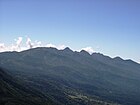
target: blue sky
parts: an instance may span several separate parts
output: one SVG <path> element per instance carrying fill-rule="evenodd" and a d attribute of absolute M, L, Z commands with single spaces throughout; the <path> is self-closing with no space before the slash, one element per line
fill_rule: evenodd
<path fill-rule="evenodd" d="M 140 0 L 0 0 L 0 43 L 9 44 L 13 43 L 14 39 L 20 37 L 18 36 L 25 37 L 29 37 L 33 40 L 38 40 L 44 43 L 52 43 L 56 45 L 61 44 L 68 46 L 73 49 L 77 50 L 88 46 L 92 47 L 96 51 L 108 55 L 112 57 L 119 56 L 125 59 L 130 58 L 138 62 L 140 62 L 140 20 Z"/>

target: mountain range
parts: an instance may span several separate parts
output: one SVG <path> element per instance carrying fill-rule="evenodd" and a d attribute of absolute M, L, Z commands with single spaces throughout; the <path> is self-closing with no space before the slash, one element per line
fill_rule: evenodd
<path fill-rule="evenodd" d="M 19 103 L 22 105 L 66 105 L 127 105 L 140 105 L 140 99 L 139 101 L 140 93 L 140 64 L 135 62 L 131 60 L 124 60 L 119 57 L 112 58 L 99 53 L 94 53 L 90 55 L 89 53 L 83 50 L 79 52 L 73 51 L 67 47 L 63 50 L 57 50 L 56 48 L 52 48 L 38 47 L 39 48 L 30 49 L 25 51 L 19 52 L 6 52 L 0 53 L 0 84 L 1 91 L 0 98 L 0 103 L 3 105 L 19 105 Z"/>

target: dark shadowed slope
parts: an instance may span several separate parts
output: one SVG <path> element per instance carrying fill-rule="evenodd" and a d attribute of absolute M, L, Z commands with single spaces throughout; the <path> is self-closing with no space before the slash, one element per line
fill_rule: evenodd
<path fill-rule="evenodd" d="M 25 84 L 21 81 L 15 79 L 10 75 L 6 73 L 4 69 L 0 68 L 0 105 L 55 105 L 55 104 L 41 93 L 36 90 L 32 89 L 34 88 L 25 87 Z"/>

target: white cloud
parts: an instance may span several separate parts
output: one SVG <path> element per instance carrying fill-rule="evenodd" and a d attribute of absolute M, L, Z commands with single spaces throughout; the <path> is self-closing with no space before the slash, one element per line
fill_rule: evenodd
<path fill-rule="evenodd" d="M 64 44 L 60 45 L 55 45 L 51 43 L 49 43 L 45 45 L 43 45 L 41 41 L 33 41 L 28 37 L 27 36 L 26 42 L 23 43 L 23 38 L 22 37 L 18 37 L 18 39 L 15 39 L 15 44 L 9 45 L 10 46 L 5 46 L 5 44 L 4 43 L 0 43 L 0 52 L 9 51 L 19 51 L 17 52 L 25 50 L 32 48 L 41 47 L 51 47 L 59 49 L 57 50 L 62 50 L 66 48 L 68 46 L 62 45 Z M 81 49 L 82 50 L 84 50 L 90 53 L 91 55 L 94 51 L 92 47 L 86 47 Z"/>
<path fill-rule="evenodd" d="M 50 43 L 45 46 L 46 47 L 58 48 L 56 49 L 60 50 L 65 49 L 67 47 L 64 45 L 59 45 L 57 46 L 53 44 Z"/>
<path fill-rule="evenodd" d="M 91 54 L 94 52 L 93 48 L 91 47 L 87 47 L 83 48 L 80 50 L 84 50 Z"/>
<path fill-rule="evenodd" d="M 30 38 L 28 36 L 26 43 L 26 44 L 28 48 L 32 48 L 33 46 L 33 45 Z"/>
<path fill-rule="evenodd" d="M 43 47 L 45 46 L 43 46 L 41 41 L 37 41 L 37 40 L 33 42 L 30 42 L 31 44 L 30 48 Z M 29 43 L 29 45 L 30 45 L 30 44 Z"/>
<path fill-rule="evenodd" d="M 51 47 L 56 48 L 56 46 L 50 43 L 45 46 L 46 47 Z"/>
<path fill-rule="evenodd" d="M 0 44 L 0 52 L 9 51 L 21 51 L 20 47 L 22 42 L 22 37 L 18 37 L 18 39 L 15 39 L 15 41 L 16 43 L 9 46 L 5 46 L 5 44 L 3 43 Z"/>
<path fill-rule="evenodd" d="M 62 50 L 66 48 L 66 46 L 64 45 L 59 45 L 57 48 L 57 49 Z"/>
<path fill-rule="evenodd" d="M 3 49 L 5 47 L 4 43 L 0 43 L 0 49 Z"/>
<path fill-rule="evenodd" d="M 12 50 L 15 51 L 20 51 L 20 47 L 22 42 L 22 37 L 18 37 L 18 39 L 15 39 L 16 43 L 16 45 L 12 45 Z"/>
<path fill-rule="evenodd" d="M 0 52 L 3 52 L 5 50 L 5 46 L 4 43 L 0 43 Z"/>
<path fill-rule="evenodd" d="M 19 48 L 22 42 L 22 37 L 18 37 L 18 39 L 14 41 L 16 41 L 16 45 L 18 49 Z"/>
<path fill-rule="evenodd" d="M 42 44 L 41 41 L 35 41 L 35 42 L 34 46 L 39 47 L 41 47 Z"/>

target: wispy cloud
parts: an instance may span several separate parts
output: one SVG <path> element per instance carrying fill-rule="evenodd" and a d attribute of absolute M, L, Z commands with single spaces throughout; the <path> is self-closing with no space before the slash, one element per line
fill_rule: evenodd
<path fill-rule="evenodd" d="M 66 46 L 64 45 L 58 45 L 58 46 L 50 43 L 45 46 L 47 47 L 58 48 L 56 49 L 61 50 L 62 50 L 66 48 Z"/>
<path fill-rule="evenodd" d="M 4 43 L 0 43 L 0 47 L 2 50 L 5 46 Z"/>
<path fill-rule="evenodd" d="M 5 44 L 4 43 L 0 43 L 0 52 L 9 51 L 20 51 L 22 49 L 20 49 L 22 41 L 22 37 L 18 37 L 18 39 L 15 39 L 15 44 L 13 44 L 9 46 L 5 46 Z"/>
<path fill-rule="evenodd" d="M 15 39 L 16 44 L 14 45 L 12 45 L 11 49 L 14 51 L 20 51 L 20 49 L 23 37 L 22 39 L 22 37 L 18 37 L 18 39 Z"/>
<path fill-rule="evenodd" d="M 58 44 L 57 49 L 62 50 L 66 48 L 66 46 L 64 45 L 59 45 Z"/>
<path fill-rule="evenodd" d="M 26 43 L 26 44 L 28 48 L 32 48 L 33 46 L 32 42 L 31 44 L 31 40 L 28 36 Z"/>
<path fill-rule="evenodd" d="M 19 48 L 20 48 L 20 46 L 22 42 L 22 37 L 18 37 L 18 39 L 15 39 L 16 43 L 16 47 Z"/>
<path fill-rule="evenodd" d="M 46 47 L 50 47 L 55 48 L 57 47 L 53 44 L 50 43 L 45 46 Z"/>
<path fill-rule="evenodd" d="M 80 50 L 84 50 L 91 54 L 94 52 L 93 48 L 91 47 L 87 47 L 83 48 Z"/>
<path fill-rule="evenodd" d="M 26 42 L 23 42 L 23 39 L 25 38 L 21 37 L 17 37 L 19 38 L 15 39 L 15 43 L 14 43 L 11 45 L 7 46 L 3 43 L 0 43 L 0 52 L 11 51 L 18 51 L 18 52 L 29 49 L 39 47 L 51 47 L 56 48 L 60 50 L 62 50 L 66 48 L 67 46 L 63 44 L 61 45 L 55 45 L 51 43 L 46 44 L 42 44 L 42 42 L 41 41 L 37 41 L 36 39 L 36 41 L 32 41 L 31 38 L 27 37 L 26 40 Z M 82 50 L 84 50 L 90 53 L 91 55 L 94 51 L 92 47 L 86 47 L 81 49 Z M 79 49 L 78 51 L 80 51 Z"/>
<path fill-rule="evenodd" d="M 0 43 L 0 51 L 4 51 L 5 50 L 5 46 L 4 43 Z"/>

